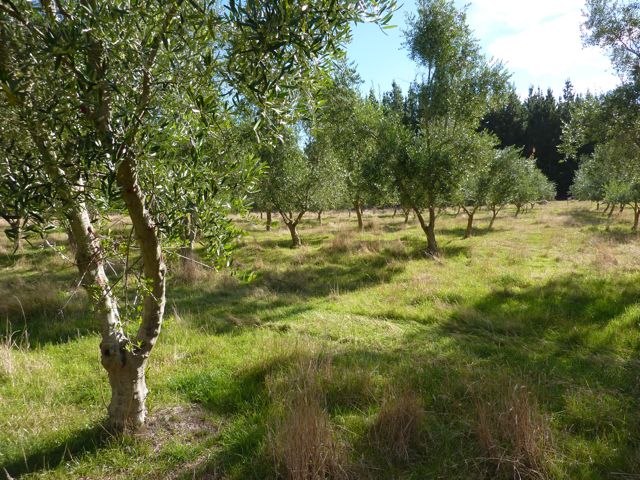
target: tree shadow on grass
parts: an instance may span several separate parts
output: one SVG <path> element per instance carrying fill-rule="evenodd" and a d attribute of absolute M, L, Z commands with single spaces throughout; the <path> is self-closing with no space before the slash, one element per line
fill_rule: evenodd
<path fill-rule="evenodd" d="M 34 473 L 56 467 L 65 462 L 83 454 L 93 453 L 106 446 L 116 437 L 101 423 L 75 432 L 72 437 L 63 443 L 47 445 L 25 454 L 6 459 L 0 465 L 0 473 L 6 471 L 10 476 L 15 477 L 29 473 Z"/>
<path fill-rule="evenodd" d="M 502 373 L 517 379 L 526 378 L 538 380 L 527 386 L 537 390 L 544 407 L 556 420 L 557 427 L 567 435 L 585 442 L 594 441 L 606 442 L 610 452 L 593 461 L 589 471 L 602 475 L 609 475 L 613 472 L 635 472 L 640 466 L 637 453 L 640 446 L 640 434 L 636 427 L 640 420 L 639 388 L 636 380 L 640 375 L 640 366 L 636 356 L 640 348 L 637 334 L 633 332 L 639 320 L 634 312 L 640 296 L 640 283 L 636 276 L 616 279 L 572 275 L 553 279 L 542 285 L 533 286 L 496 284 L 491 292 L 472 304 L 456 309 L 438 328 L 440 334 L 457 344 L 461 362 L 474 365 L 474 375 L 480 379 L 491 379 Z M 585 388 L 593 402 L 586 410 L 590 414 L 573 413 L 571 399 Z M 615 407 L 597 404 L 597 398 L 614 398 L 619 400 Z M 409 348 L 426 340 L 418 333 L 407 338 Z"/>
<path fill-rule="evenodd" d="M 602 210 L 598 211 L 594 209 L 589 209 L 582 208 L 578 209 L 573 209 L 569 211 L 563 211 L 556 213 L 561 217 L 566 217 L 564 223 L 569 226 L 577 224 L 584 226 L 596 226 L 606 224 L 607 218 L 605 214 L 603 214 Z"/>

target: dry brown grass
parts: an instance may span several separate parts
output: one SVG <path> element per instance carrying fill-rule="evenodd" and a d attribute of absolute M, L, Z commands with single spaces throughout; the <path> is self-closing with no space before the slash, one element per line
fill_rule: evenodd
<path fill-rule="evenodd" d="M 23 350 L 30 349 L 28 331 L 26 328 L 21 331 L 13 331 L 10 323 L 7 321 L 5 328 L 5 333 L 0 338 L 0 379 L 12 379 L 16 370 L 16 365 L 14 357 L 14 352 L 17 350 Z"/>
<path fill-rule="evenodd" d="M 381 408 L 371 427 L 370 436 L 373 445 L 379 450 L 393 460 L 405 462 L 410 459 L 412 452 L 416 451 L 422 443 L 423 424 L 425 419 L 425 412 L 420 398 L 413 392 L 405 390 L 398 393 L 390 395 L 384 400 Z"/>
<path fill-rule="evenodd" d="M 341 230 L 336 233 L 327 249 L 329 253 L 340 254 L 347 253 L 353 249 L 355 242 L 354 236 L 354 232 L 350 230 Z"/>
<path fill-rule="evenodd" d="M 348 479 L 346 453 L 336 438 L 327 412 L 322 388 L 323 378 L 327 377 L 330 366 L 329 360 L 316 356 L 312 357 L 300 357 L 288 376 L 288 380 L 271 391 L 277 405 L 281 405 L 282 410 L 269 434 L 269 444 L 278 476 L 293 480 Z"/>
<path fill-rule="evenodd" d="M 548 418 L 541 413 L 535 397 L 522 385 L 509 385 L 506 391 L 487 393 L 476 401 L 477 422 L 476 427 L 476 435 L 482 454 L 482 461 L 487 478 L 516 479 L 544 479 L 549 478 L 550 453 L 552 445 L 551 431 L 549 425 Z"/>

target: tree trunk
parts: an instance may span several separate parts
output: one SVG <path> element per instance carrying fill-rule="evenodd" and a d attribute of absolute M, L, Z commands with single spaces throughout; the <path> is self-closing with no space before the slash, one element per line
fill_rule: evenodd
<path fill-rule="evenodd" d="M 21 217 L 15 217 L 9 221 L 9 225 L 15 236 L 13 243 L 13 248 L 12 255 L 14 255 L 18 252 L 22 250 L 23 242 L 22 243 L 23 237 L 23 227 L 24 225 Z"/>
<path fill-rule="evenodd" d="M 301 246 L 302 244 L 301 240 L 297 231 L 297 222 L 288 222 L 287 225 L 289 229 L 291 235 L 292 243 L 292 248 L 297 248 Z"/>
<path fill-rule="evenodd" d="M 403 209 L 404 215 L 404 223 L 405 225 L 409 223 L 409 221 L 410 209 Z"/>
<path fill-rule="evenodd" d="M 499 210 L 494 207 L 491 207 L 492 215 L 488 228 L 490 230 L 492 229 L 496 218 L 498 213 L 499 213 Z"/>
<path fill-rule="evenodd" d="M 320 211 L 317 214 L 317 219 L 320 226 L 322 226 L 323 222 L 322 224 L 322 213 L 324 212 Z"/>
<path fill-rule="evenodd" d="M 596 210 L 599 211 L 600 207 L 600 202 L 596 202 Z"/>
<path fill-rule="evenodd" d="M 166 300 L 166 268 L 156 227 L 145 205 L 145 198 L 138 183 L 135 161 L 130 155 L 123 159 L 118 168 L 116 177 L 133 226 L 143 263 L 143 272 L 145 281 L 148 286 L 144 295 L 142 315 L 142 321 L 133 343 L 134 347 L 124 351 L 110 352 L 103 347 L 103 366 L 107 369 L 113 391 L 109 410 L 111 423 L 117 428 L 123 428 L 129 426 L 136 428 L 144 423 L 146 412 L 145 401 L 147 392 L 145 382 L 145 369 L 148 357 L 159 336 L 163 319 Z"/>
<path fill-rule="evenodd" d="M 394 207 L 394 209 L 393 213 L 392 218 L 396 218 L 395 217 L 397 213 L 397 207 Z"/>
<path fill-rule="evenodd" d="M 636 203 L 634 206 L 634 224 L 632 228 L 632 232 L 637 232 L 640 218 L 640 206 Z"/>
<path fill-rule="evenodd" d="M 272 213 L 269 209 L 266 214 L 266 231 L 271 231 L 272 225 Z"/>
<path fill-rule="evenodd" d="M 465 237 L 463 238 L 471 238 L 473 234 L 473 223 L 475 211 L 474 209 L 473 211 L 467 212 L 468 218 L 467 226 L 466 228 Z"/>
<path fill-rule="evenodd" d="M 358 228 L 360 232 L 364 232 L 363 215 L 362 208 L 359 202 L 355 202 L 354 205 L 355 210 L 357 215 L 358 224 Z"/>
<path fill-rule="evenodd" d="M 624 211 L 625 205 L 624 203 L 621 203 L 619 208 L 619 212 L 622 213 Z"/>
<path fill-rule="evenodd" d="M 65 228 L 66 231 L 69 250 L 75 255 L 77 251 L 77 243 L 70 225 L 67 224 Z"/>
<path fill-rule="evenodd" d="M 197 235 L 196 224 L 196 217 L 194 212 L 190 212 L 185 219 L 185 228 L 186 236 L 184 239 L 184 244 L 181 249 L 181 253 L 182 257 L 181 259 L 183 263 L 187 263 L 192 261 L 194 257 L 195 240 Z"/>
<path fill-rule="evenodd" d="M 414 208 L 415 215 L 418 219 L 423 230 L 427 237 L 427 254 L 433 257 L 437 257 L 439 253 L 438 247 L 435 235 L 435 227 L 436 213 L 434 207 L 429 207 L 429 224 L 425 223 L 424 219 L 421 213 L 418 209 Z"/>
<path fill-rule="evenodd" d="M 297 231 L 297 226 L 304 215 L 305 211 L 300 212 L 294 219 L 292 213 L 288 214 L 291 216 L 287 217 L 283 211 L 280 211 L 280 214 L 284 222 L 289 229 L 291 235 L 292 243 L 292 248 L 299 248 L 302 244 L 301 240 Z"/>
<path fill-rule="evenodd" d="M 516 205 L 517 209 L 515 215 L 516 219 L 518 217 L 521 210 L 521 205 L 519 204 Z"/>

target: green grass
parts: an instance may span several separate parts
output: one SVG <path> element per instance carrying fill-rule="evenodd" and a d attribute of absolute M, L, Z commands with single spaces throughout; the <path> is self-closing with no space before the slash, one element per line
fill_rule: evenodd
<path fill-rule="evenodd" d="M 84 293 L 76 290 L 74 268 L 54 252 L 34 246 L 16 258 L 8 258 L 9 242 L 0 245 L 0 320 L 14 336 L 0 347 L 0 468 L 27 478 L 271 478 L 283 471 L 273 447 L 292 392 L 303 388 L 295 367 L 307 359 L 322 359 L 316 389 L 352 478 L 494 478 L 497 464 L 488 458 L 479 428 L 480 405 L 510 398 L 511 390 L 523 386 L 550 438 L 540 455 L 543 477 L 565 479 L 634 478 L 640 470 L 640 329 L 640 242 L 630 231 L 630 214 L 624 212 L 605 233 L 606 218 L 586 203 L 553 202 L 514 219 L 512 210 L 500 215 L 493 231 L 486 231 L 487 216 L 478 216 L 476 237 L 462 240 L 466 218 L 443 215 L 437 222 L 443 257 L 435 261 L 424 256 L 425 239 L 414 221 L 405 227 L 401 214 L 394 218 L 389 211 L 367 211 L 365 233 L 356 233 L 355 219 L 343 212 L 326 215 L 321 228 L 311 215 L 299 228 L 305 247 L 292 251 L 286 229 L 265 232 L 257 217 L 242 223 L 248 232 L 237 254 L 237 268 L 257 273 L 254 281 L 246 284 L 226 274 L 202 273 L 192 284 L 176 276 L 169 281 L 167 319 L 148 369 L 150 418 L 155 422 L 141 435 L 113 438 L 101 427 L 110 390 L 99 360 L 99 337 Z M 406 459 L 393 459 L 371 441 L 372 429 L 386 400 L 405 390 L 420 400 L 419 434 Z M 494 433 L 504 455 L 519 458 L 515 448 L 498 428 Z"/>

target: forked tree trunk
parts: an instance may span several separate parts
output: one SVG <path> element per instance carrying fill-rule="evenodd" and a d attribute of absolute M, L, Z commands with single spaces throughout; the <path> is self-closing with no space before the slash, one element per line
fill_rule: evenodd
<path fill-rule="evenodd" d="M 291 213 L 287 216 L 283 211 L 279 211 L 284 222 L 287 226 L 290 232 L 292 243 L 291 248 L 299 248 L 302 244 L 300 237 L 297 231 L 297 227 L 300 221 L 304 215 L 306 211 L 300 212 L 295 219 Z"/>
<path fill-rule="evenodd" d="M 466 207 L 463 207 L 464 210 L 468 217 L 467 225 L 464 238 L 467 239 L 467 238 L 471 238 L 473 235 L 473 226 L 474 216 L 477 210 L 477 206 L 471 209 L 467 209 Z"/>
<path fill-rule="evenodd" d="M 426 223 L 420 211 L 414 207 L 414 211 L 427 238 L 427 254 L 433 257 L 439 256 L 439 251 L 436 239 L 435 232 L 435 227 L 436 213 L 434 207 L 429 207 L 429 221 L 430 222 Z"/>
<path fill-rule="evenodd" d="M 624 203 L 621 203 L 619 208 L 619 212 L 622 213 L 624 211 L 625 205 Z"/>
<path fill-rule="evenodd" d="M 266 214 L 266 231 L 271 231 L 272 225 L 272 213 L 269 209 Z"/>
<path fill-rule="evenodd" d="M 117 345 L 119 351 L 111 351 L 116 345 L 105 345 L 104 339 L 102 345 L 102 363 L 108 373 L 112 391 L 112 399 L 109 407 L 110 421 L 114 427 L 120 429 L 129 427 L 136 428 L 144 423 L 146 415 L 145 401 L 147 394 L 145 371 L 149 355 L 159 336 L 164 314 L 166 299 L 166 268 L 156 227 L 145 205 L 145 198 L 139 185 L 134 157 L 128 156 L 123 159 L 118 168 L 116 177 L 134 229 L 143 264 L 143 273 L 147 288 L 144 294 L 141 324 L 134 340 L 126 345 Z"/>
<path fill-rule="evenodd" d="M 490 208 L 492 212 L 492 217 L 489 224 L 488 229 L 490 230 L 492 229 L 496 218 L 498 214 L 501 209 L 496 207 L 497 206 L 491 206 Z"/>

